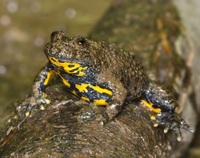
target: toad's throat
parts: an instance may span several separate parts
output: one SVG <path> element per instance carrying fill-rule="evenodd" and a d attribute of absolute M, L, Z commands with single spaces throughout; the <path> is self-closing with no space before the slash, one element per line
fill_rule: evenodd
<path fill-rule="evenodd" d="M 81 64 L 74 62 L 70 62 L 64 61 L 66 62 L 60 61 L 57 59 L 53 57 L 48 57 L 48 58 L 50 62 L 58 67 L 62 67 L 65 72 L 69 74 L 73 74 L 77 76 L 83 76 L 85 75 L 85 71 L 83 71 L 87 69 L 87 68 L 85 65 L 84 68 Z"/>

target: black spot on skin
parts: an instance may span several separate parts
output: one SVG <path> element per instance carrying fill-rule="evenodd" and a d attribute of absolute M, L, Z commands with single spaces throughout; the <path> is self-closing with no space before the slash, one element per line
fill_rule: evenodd
<path fill-rule="evenodd" d="M 57 61 L 53 58 L 50 59 L 53 60 L 55 62 Z"/>
<path fill-rule="evenodd" d="M 73 65 L 68 65 L 69 68 L 71 68 L 75 66 L 76 65 L 71 64 Z"/>
<path fill-rule="evenodd" d="M 79 68 L 78 66 L 78 68 L 70 70 L 69 72 L 73 72 L 78 70 Z"/>

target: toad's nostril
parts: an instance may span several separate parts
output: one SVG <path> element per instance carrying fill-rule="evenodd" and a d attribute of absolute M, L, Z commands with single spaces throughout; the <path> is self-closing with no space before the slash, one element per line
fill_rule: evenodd
<path fill-rule="evenodd" d="M 63 31 L 54 31 L 53 33 L 52 31 L 51 37 L 51 41 L 62 40 L 64 40 L 65 39 L 65 36 Z M 63 39 L 63 38 L 64 38 L 64 39 Z"/>

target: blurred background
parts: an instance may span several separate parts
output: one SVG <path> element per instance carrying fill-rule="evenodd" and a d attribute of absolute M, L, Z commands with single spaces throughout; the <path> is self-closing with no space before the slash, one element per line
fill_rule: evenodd
<path fill-rule="evenodd" d="M 80 35 L 85 37 L 93 28 L 97 22 L 108 8 L 111 3 L 111 0 L 97 0 L 93 1 L 89 0 L 42 0 L 44 1 L 36 0 L 1 0 L 0 3 L 0 114 L 1 118 L 6 115 L 9 110 L 13 110 L 10 107 L 10 103 L 18 100 L 26 95 L 31 88 L 34 77 L 37 73 L 47 61 L 47 60 L 43 52 L 43 45 L 48 42 L 51 32 L 55 30 L 64 30 L 68 37 Z"/>

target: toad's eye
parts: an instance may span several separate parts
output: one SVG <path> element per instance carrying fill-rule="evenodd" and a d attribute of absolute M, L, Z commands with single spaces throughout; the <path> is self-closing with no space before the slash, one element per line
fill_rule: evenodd
<path fill-rule="evenodd" d="M 84 47 L 86 46 L 86 39 L 82 37 L 78 37 L 76 40 L 76 44 L 79 46 Z"/>

